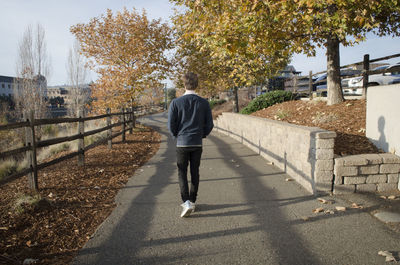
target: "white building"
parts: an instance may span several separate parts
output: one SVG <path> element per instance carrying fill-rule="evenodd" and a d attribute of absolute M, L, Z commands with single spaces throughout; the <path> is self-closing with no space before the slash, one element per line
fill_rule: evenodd
<path fill-rule="evenodd" d="M 24 80 L 19 78 L 7 76 L 1 76 L 0 74 L 0 96 L 5 96 L 10 97 L 14 96 L 16 89 L 20 89 L 24 86 L 23 82 L 18 82 Z M 37 77 L 36 75 L 35 80 L 36 82 L 37 80 L 38 87 L 43 98 L 47 98 L 47 81 L 45 77 L 43 76 Z"/>
<path fill-rule="evenodd" d="M 0 76 L 0 96 L 7 97 L 11 97 L 14 93 L 14 86 L 13 88 L 14 77 L 4 76 Z"/>
<path fill-rule="evenodd" d="M 47 95 L 49 99 L 60 97 L 64 99 L 64 103 L 67 105 L 72 103 L 70 102 L 73 101 L 74 94 L 73 91 L 73 87 L 68 85 L 65 85 L 61 86 L 51 86 L 47 87 Z M 82 95 L 83 99 L 82 103 L 83 102 L 86 102 L 90 99 L 91 95 L 91 91 L 90 84 L 84 84 L 86 85 L 81 85 L 79 89 L 82 90 L 77 94 Z"/>

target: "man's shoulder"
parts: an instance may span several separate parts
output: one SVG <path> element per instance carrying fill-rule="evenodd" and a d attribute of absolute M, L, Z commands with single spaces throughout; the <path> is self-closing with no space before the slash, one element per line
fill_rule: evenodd
<path fill-rule="evenodd" d="M 195 99 L 193 100 L 197 100 L 203 102 L 207 102 L 208 104 L 208 100 L 196 94 L 189 94 L 187 95 L 183 95 L 179 97 L 174 99 L 173 101 L 178 102 L 176 103 L 180 102 L 189 101 Z"/>

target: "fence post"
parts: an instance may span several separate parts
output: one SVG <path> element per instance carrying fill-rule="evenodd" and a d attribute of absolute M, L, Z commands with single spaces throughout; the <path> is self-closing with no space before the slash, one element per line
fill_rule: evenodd
<path fill-rule="evenodd" d="M 79 120 L 78 125 L 78 133 L 80 136 L 80 138 L 78 140 L 78 151 L 80 152 L 78 156 L 78 166 L 83 166 L 84 164 L 84 123 L 83 117 L 84 119 L 84 113 L 83 109 L 79 109 L 78 112 L 78 116 Z"/>
<path fill-rule="evenodd" d="M 25 119 L 30 122 L 29 123 L 29 127 L 25 127 L 25 131 L 26 145 L 31 147 L 31 149 L 25 153 L 28 160 L 28 163 L 30 167 L 31 171 L 28 176 L 28 182 L 29 188 L 35 191 L 38 191 L 37 165 L 37 161 L 36 152 L 37 154 L 36 145 L 35 133 L 34 120 L 34 112 L 32 109 L 29 113 L 25 113 Z"/>
<path fill-rule="evenodd" d="M 369 77 L 368 78 L 369 64 L 370 66 L 369 59 L 369 54 L 365 54 L 364 56 L 363 65 L 363 93 L 362 97 L 365 98 L 366 98 L 367 94 L 368 81 Z"/>
<path fill-rule="evenodd" d="M 110 108 L 107 108 L 106 113 L 108 114 L 107 119 L 107 125 L 109 128 L 107 131 L 108 145 L 108 149 L 112 149 L 112 128 L 110 127 L 111 125 L 111 113 Z"/>
<path fill-rule="evenodd" d="M 312 75 L 312 71 L 309 71 L 309 95 L 310 101 L 313 97 L 312 92 L 313 92 L 313 88 Z"/>
<path fill-rule="evenodd" d="M 122 142 L 125 142 L 126 141 L 125 132 L 126 130 L 125 121 L 126 123 L 125 118 L 125 108 L 122 108 L 122 118 L 121 116 L 122 120 Z"/>
<path fill-rule="evenodd" d="M 135 128 L 135 121 L 136 117 L 135 116 L 135 111 L 134 113 L 135 109 L 133 103 L 133 98 L 131 101 L 132 118 L 132 128 Z"/>
<path fill-rule="evenodd" d="M 133 118 L 133 108 L 130 108 L 129 117 L 129 122 L 130 126 L 129 131 L 130 134 L 133 134 L 133 125 L 134 127 Z"/>
<path fill-rule="evenodd" d="M 294 76 L 293 84 L 294 88 L 294 91 L 292 92 L 297 93 L 298 87 L 298 83 L 297 76 Z"/>

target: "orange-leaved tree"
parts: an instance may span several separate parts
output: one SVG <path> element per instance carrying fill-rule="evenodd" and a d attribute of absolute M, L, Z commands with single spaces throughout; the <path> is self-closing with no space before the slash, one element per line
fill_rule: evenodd
<path fill-rule="evenodd" d="M 96 109 L 129 107 L 142 93 L 147 91 L 149 84 L 153 84 L 165 79 L 166 75 L 170 68 L 170 63 L 166 55 L 166 51 L 172 48 L 172 31 L 166 23 L 161 23 L 161 19 L 149 21 L 144 10 L 141 15 L 134 9 L 130 12 L 126 8 L 114 15 L 111 10 L 100 16 L 93 18 L 86 24 L 79 24 L 72 26 L 70 30 L 80 42 L 82 52 L 89 60 L 89 66 L 100 75 L 93 88 L 92 95 L 95 100 L 92 105 Z"/>

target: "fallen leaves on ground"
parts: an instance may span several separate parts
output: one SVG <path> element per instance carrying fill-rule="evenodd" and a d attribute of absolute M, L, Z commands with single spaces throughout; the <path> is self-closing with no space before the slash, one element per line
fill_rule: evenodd
<path fill-rule="evenodd" d="M 280 120 L 299 125 L 319 128 L 331 131 L 335 131 L 337 134 L 335 141 L 334 153 L 338 155 L 350 155 L 372 153 L 379 153 L 379 151 L 368 139 L 365 134 L 366 122 L 366 107 L 365 100 L 347 100 L 342 103 L 328 106 L 325 101 L 307 101 L 299 100 L 280 103 L 251 114 L 255 116 L 271 119 L 276 119 L 276 114 L 279 110 L 290 114 Z"/>
<path fill-rule="evenodd" d="M 337 206 L 334 208 L 338 211 L 339 211 L 343 212 L 346 211 L 346 207 L 341 206 Z"/>
<path fill-rule="evenodd" d="M 22 195 L 31 194 L 27 187 L 27 178 L 23 177 L 0 187 L 0 264 L 19 264 L 33 262 L 37 264 L 67 264 L 75 254 L 87 241 L 98 227 L 112 211 L 115 207 L 114 198 L 118 191 L 128 180 L 134 174 L 137 167 L 143 165 L 158 149 L 161 135 L 147 128 L 139 126 L 133 134 L 126 134 L 126 142 L 122 144 L 120 136 L 114 139 L 112 149 L 108 150 L 107 145 L 99 146 L 85 153 L 85 164 L 82 168 L 77 166 L 77 159 L 70 159 L 39 171 L 40 200 L 34 205 L 24 204 L 19 212 L 14 207 L 16 199 Z"/>
<path fill-rule="evenodd" d="M 388 251 L 380 251 L 379 250 L 378 255 L 383 256 L 385 257 L 385 261 L 387 262 L 398 261 L 398 257 L 397 259 L 392 252 Z"/>
<path fill-rule="evenodd" d="M 324 208 L 317 208 L 312 211 L 314 213 L 319 213 L 324 211 Z"/>
<path fill-rule="evenodd" d="M 356 203 L 352 203 L 351 208 L 356 209 L 363 209 L 364 207 L 363 206 Z"/>
<path fill-rule="evenodd" d="M 334 200 L 328 200 L 321 198 L 317 198 L 317 200 L 323 204 L 333 204 L 334 202 Z"/>

